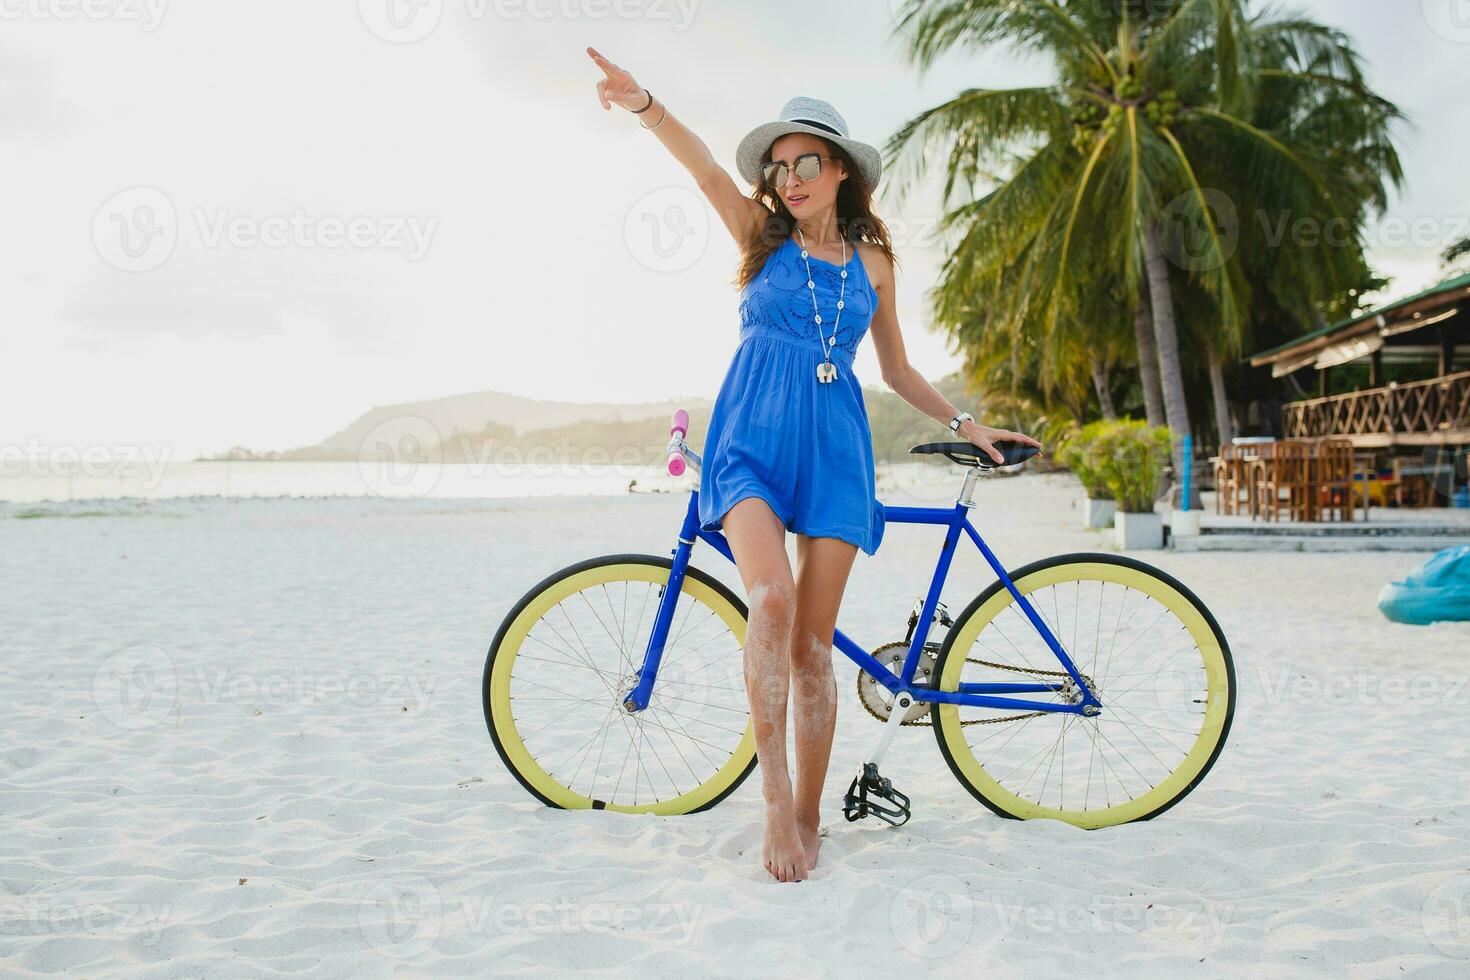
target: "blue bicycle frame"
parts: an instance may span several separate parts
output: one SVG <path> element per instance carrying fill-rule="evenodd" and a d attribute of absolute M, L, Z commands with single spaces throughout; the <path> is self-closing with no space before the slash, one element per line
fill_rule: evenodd
<path fill-rule="evenodd" d="M 914 701 L 1017 710 L 1095 715 L 1101 712 L 1101 703 L 1053 633 L 968 520 L 969 494 L 975 474 L 971 473 L 954 507 L 885 507 L 887 524 L 932 524 L 946 527 L 943 546 L 900 673 L 895 674 L 839 629 L 834 630 L 834 646 L 896 696 L 906 692 Z M 961 683 L 957 692 L 946 692 L 912 684 L 961 532 L 971 539 L 1061 664 L 1081 698 L 1074 703 L 1044 702 L 1018 698 L 1011 695 L 1060 691 L 1067 682 L 993 683 Z M 660 604 L 637 685 L 625 696 L 624 707 L 633 712 L 647 707 L 694 543 L 702 539 L 730 561 L 735 560 L 724 534 L 701 530 L 698 514 L 698 488 L 692 491 L 673 557 L 672 570 Z M 685 448 L 684 452 L 698 461 L 698 456 Z"/>

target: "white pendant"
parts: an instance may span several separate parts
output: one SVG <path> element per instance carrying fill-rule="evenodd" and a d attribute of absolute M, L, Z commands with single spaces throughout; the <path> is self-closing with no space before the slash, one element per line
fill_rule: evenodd
<path fill-rule="evenodd" d="M 835 365 L 829 361 L 824 361 L 817 365 L 817 377 L 820 383 L 829 383 L 837 378 L 837 370 Z"/>

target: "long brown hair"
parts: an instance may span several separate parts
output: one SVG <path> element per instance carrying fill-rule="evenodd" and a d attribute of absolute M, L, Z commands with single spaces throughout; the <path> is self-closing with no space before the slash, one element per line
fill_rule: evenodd
<path fill-rule="evenodd" d="M 822 137 L 817 137 L 827 148 L 827 153 L 841 160 L 848 176 L 839 185 L 836 200 L 838 232 L 850 242 L 878 245 L 894 266 L 898 265 L 886 224 L 872 211 L 872 186 L 842 147 Z M 741 290 L 756 277 L 768 259 L 796 230 L 796 222 L 777 191 L 761 181 L 751 195 L 768 213 L 756 235 L 742 247 L 742 256 L 734 283 Z M 762 154 L 762 166 L 772 158 L 769 145 Z"/>

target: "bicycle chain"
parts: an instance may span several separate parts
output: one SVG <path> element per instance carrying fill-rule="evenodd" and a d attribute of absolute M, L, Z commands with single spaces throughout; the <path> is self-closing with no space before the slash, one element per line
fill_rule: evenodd
<path fill-rule="evenodd" d="M 1050 671 L 1033 668 L 1022 668 L 1010 665 L 987 661 L 966 656 L 965 661 L 989 667 L 1040 676 L 1051 676 L 1070 677 L 1066 671 Z M 999 718 L 962 720 L 961 726 L 1004 723 L 1038 716 L 1051 712 L 1037 711 Z M 886 723 L 887 719 L 877 714 L 867 703 L 862 695 L 861 684 L 865 672 L 859 670 L 857 677 L 859 701 L 868 713 L 881 722 Z M 875 656 L 881 651 L 895 647 L 907 648 L 909 644 L 903 641 L 895 641 L 879 647 L 873 651 Z M 932 721 L 917 720 L 900 722 L 900 726 L 913 727 L 932 727 Z"/>

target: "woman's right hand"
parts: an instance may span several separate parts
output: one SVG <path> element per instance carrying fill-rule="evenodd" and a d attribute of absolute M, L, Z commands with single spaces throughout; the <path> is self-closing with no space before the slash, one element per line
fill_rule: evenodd
<path fill-rule="evenodd" d="M 606 111 L 614 104 L 630 111 L 641 109 L 650 104 L 649 95 L 632 77 L 628 72 L 605 58 L 593 48 L 589 46 L 586 50 L 589 55 L 604 72 L 606 77 L 597 81 L 596 88 L 599 100 Z"/>

